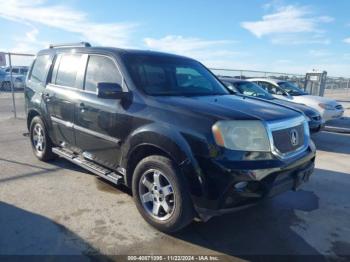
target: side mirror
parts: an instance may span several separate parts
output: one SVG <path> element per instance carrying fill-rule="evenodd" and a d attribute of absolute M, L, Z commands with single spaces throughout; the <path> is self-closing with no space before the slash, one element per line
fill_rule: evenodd
<path fill-rule="evenodd" d="M 117 83 L 113 83 L 101 82 L 97 84 L 97 95 L 99 98 L 110 99 L 121 99 L 126 95 L 124 94 L 128 93 L 123 91 L 121 86 Z"/>

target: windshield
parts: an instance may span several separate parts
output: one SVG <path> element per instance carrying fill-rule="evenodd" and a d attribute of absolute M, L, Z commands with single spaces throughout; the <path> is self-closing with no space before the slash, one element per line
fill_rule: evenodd
<path fill-rule="evenodd" d="M 259 86 L 251 82 L 235 82 L 233 83 L 232 83 L 239 92 L 244 95 L 257 97 L 265 99 L 270 99 L 268 100 L 274 99 L 272 95 L 271 95 Z"/>
<path fill-rule="evenodd" d="M 282 88 L 289 94 L 293 96 L 294 96 L 304 95 L 308 93 L 306 93 L 302 90 L 295 84 L 291 82 L 279 82 L 278 85 Z"/>
<path fill-rule="evenodd" d="M 124 59 L 130 75 L 135 85 L 149 95 L 160 96 L 196 96 L 219 95 L 229 94 L 229 91 L 203 66 L 199 63 L 193 60 L 183 58 L 166 56 L 152 55 L 125 54 Z"/>

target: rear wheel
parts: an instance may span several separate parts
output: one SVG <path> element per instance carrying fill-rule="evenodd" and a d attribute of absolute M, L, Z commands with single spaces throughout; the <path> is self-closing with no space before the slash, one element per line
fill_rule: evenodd
<path fill-rule="evenodd" d="M 183 178 L 172 161 L 168 158 L 161 156 L 150 156 L 143 159 L 137 166 L 134 172 L 132 185 L 134 200 L 139 211 L 146 221 L 159 230 L 165 232 L 174 232 L 179 230 L 188 225 L 193 219 L 195 214 L 192 203 L 184 183 Z"/>
<path fill-rule="evenodd" d="M 56 156 L 52 151 L 53 144 L 52 143 L 47 133 L 47 132 L 46 128 L 42 120 L 39 116 L 37 116 L 32 119 L 30 126 L 30 135 L 31 143 L 33 151 L 37 158 L 43 161 L 48 161 L 53 159 L 57 157 Z"/>
<path fill-rule="evenodd" d="M 3 82 L 2 85 L 2 89 L 5 91 L 11 91 L 11 82 L 5 81 L 7 82 Z"/>

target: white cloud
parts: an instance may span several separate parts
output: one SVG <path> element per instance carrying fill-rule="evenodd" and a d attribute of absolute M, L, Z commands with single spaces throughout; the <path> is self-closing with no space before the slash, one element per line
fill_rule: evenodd
<path fill-rule="evenodd" d="M 349 38 L 345 38 L 343 41 L 348 44 L 350 44 L 350 36 Z"/>
<path fill-rule="evenodd" d="M 264 36 L 281 36 L 273 41 L 281 43 L 285 42 L 277 39 L 283 39 L 284 35 L 296 37 L 299 33 L 314 33 L 320 36 L 324 32 L 318 27 L 322 23 L 328 23 L 334 20 L 332 17 L 326 16 L 313 16 L 310 8 L 303 6 L 299 6 L 290 5 L 286 6 L 278 7 L 277 6 L 276 11 L 270 14 L 264 15 L 260 21 L 250 21 L 242 22 L 241 26 L 249 31 L 257 37 L 260 38 Z M 303 43 L 306 41 L 300 41 Z"/>
<path fill-rule="evenodd" d="M 159 39 L 151 38 L 145 38 L 144 41 L 147 47 L 157 50 L 177 53 L 178 54 L 190 54 L 197 51 L 224 45 L 227 44 L 233 43 L 233 41 L 223 40 L 205 40 L 198 38 L 190 37 L 186 37 L 175 35 L 169 35 Z"/>
<path fill-rule="evenodd" d="M 314 50 L 309 50 L 309 55 L 315 57 L 321 58 L 328 57 L 332 55 L 332 53 L 326 50 L 321 49 L 317 50 L 316 50 L 312 49 Z"/>
<path fill-rule="evenodd" d="M 129 38 L 132 31 L 137 25 L 134 23 L 101 23 L 93 22 L 88 19 L 88 14 L 74 9 L 64 5 L 55 5 L 49 4 L 44 0 L 36 0 L 32 1 L 28 0 L 0 0 L 0 17 L 5 19 L 22 23 L 31 26 L 32 29 L 38 24 L 78 34 L 79 40 L 85 40 L 93 42 L 97 44 L 116 46 L 127 46 L 129 42 Z M 36 28 L 27 33 L 26 38 L 28 44 L 31 40 L 33 45 L 39 32 Z"/>
<path fill-rule="evenodd" d="M 199 38 L 191 37 L 187 37 L 176 35 L 169 35 L 162 38 L 145 38 L 144 42 L 147 48 L 158 51 L 168 52 L 191 57 L 199 60 L 207 65 L 212 66 L 222 64 L 223 60 L 226 63 L 231 60 L 236 56 L 241 56 L 246 54 L 238 52 L 233 51 L 229 46 L 236 43 L 236 41 L 230 40 L 207 40 Z"/>

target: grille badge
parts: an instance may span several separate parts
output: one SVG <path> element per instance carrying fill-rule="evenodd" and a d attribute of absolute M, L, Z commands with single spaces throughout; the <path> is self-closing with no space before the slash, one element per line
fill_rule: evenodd
<path fill-rule="evenodd" d="M 299 137 L 298 133 L 296 129 L 291 129 L 290 132 L 290 139 L 291 145 L 295 146 L 299 144 Z"/>

